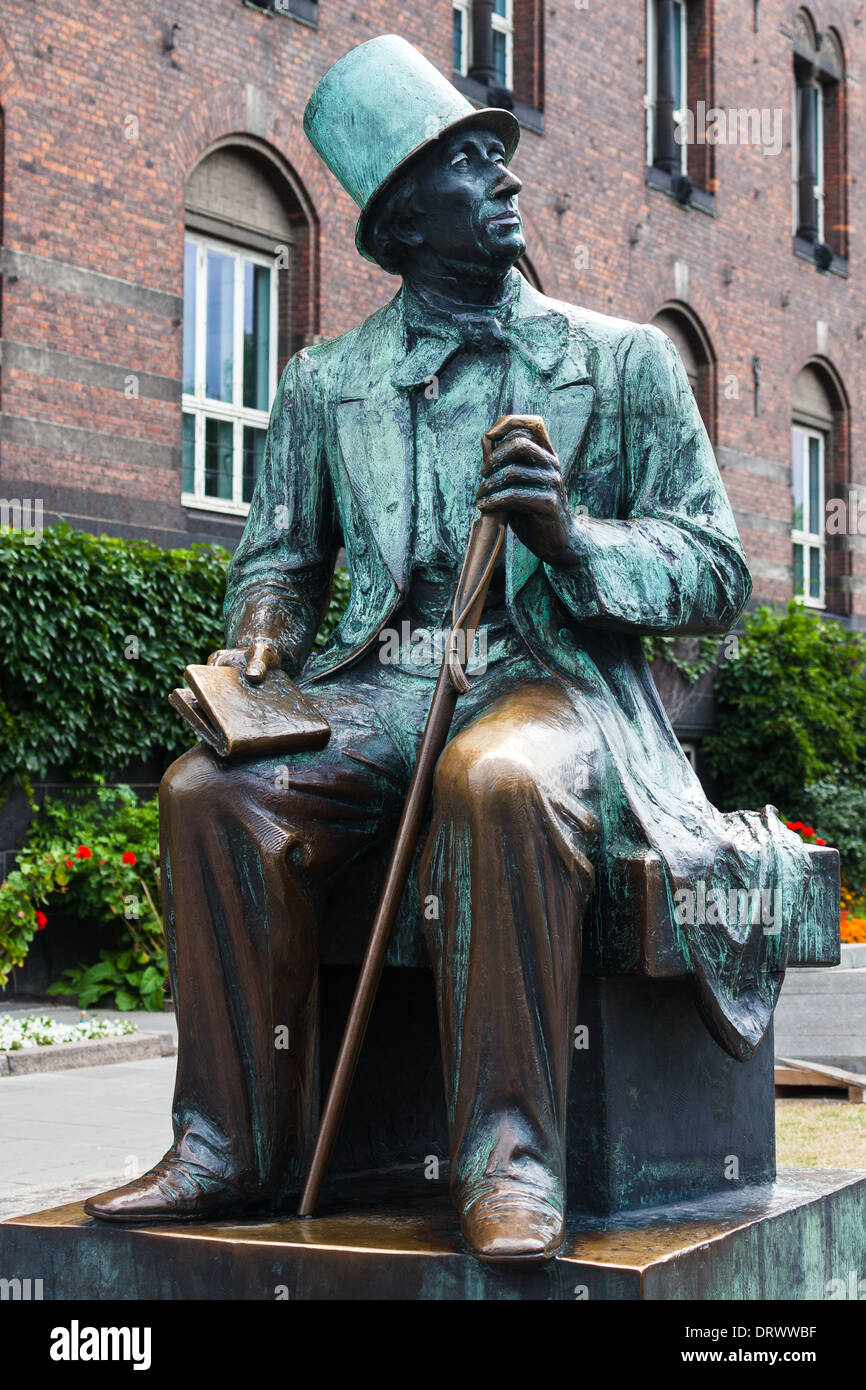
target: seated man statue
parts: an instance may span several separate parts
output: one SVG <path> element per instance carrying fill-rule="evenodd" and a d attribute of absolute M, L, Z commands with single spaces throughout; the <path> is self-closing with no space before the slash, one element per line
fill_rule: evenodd
<path fill-rule="evenodd" d="M 348 864 L 379 855 L 395 836 L 442 651 L 414 638 L 444 633 L 475 509 L 507 522 L 507 541 L 493 576 L 472 674 L 438 764 L 420 866 L 420 913 L 434 971 L 450 1131 L 450 1188 L 467 1248 L 486 1260 L 548 1259 L 564 1241 L 565 1110 L 578 996 L 582 926 L 598 868 L 613 851 L 659 852 L 673 905 L 678 891 L 783 888 L 787 921 L 803 889 L 799 843 L 771 810 L 723 815 L 709 804 L 669 725 L 642 654 L 641 635 L 724 633 L 740 615 L 751 581 L 709 440 L 679 357 L 664 333 L 544 298 L 515 267 L 525 248 L 512 161 L 520 130 L 511 112 L 475 109 L 410 44 L 388 35 L 351 50 L 325 75 L 308 103 L 305 131 L 361 211 L 355 240 L 360 254 L 403 280 L 396 297 L 357 327 L 291 358 L 274 401 L 262 470 L 227 585 L 226 648 L 210 660 L 240 665 L 251 683 L 279 665 L 302 686 L 331 724 L 331 740 L 319 751 L 225 762 L 201 744 L 173 763 L 160 786 L 166 925 L 180 1036 L 172 1150 L 143 1178 L 87 1202 L 88 1214 L 110 1221 L 181 1221 L 278 1208 L 301 1184 L 312 1141 L 319 924 Z M 748 1060 L 768 1027 L 784 967 L 787 930 L 685 917 L 683 928 L 701 1012 L 715 1039 L 735 1057 Z M 342 543 L 351 579 L 351 602 L 325 649 L 311 656 Z M 497 422 L 483 476 L 480 437 Z M 274 1047 L 278 1028 L 289 1028 L 289 1048 Z"/>

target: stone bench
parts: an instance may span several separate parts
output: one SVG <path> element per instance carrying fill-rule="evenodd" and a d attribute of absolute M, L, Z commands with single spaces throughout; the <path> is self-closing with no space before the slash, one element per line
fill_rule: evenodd
<path fill-rule="evenodd" d="M 772 1027 L 750 1063 L 736 1063 L 709 1037 L 695 1006 L 688 959 L 676 924 L 671 921 L 660 858 L 650 852 L 641 858 L 613 860 L 598 882 L 586 925 L 579 1011 L 580 1033 L 574 1053 L 568 1116 L 569 1201 L 574 1207 L 600 1213 L 691 1198 L 752 1183 L 772 1182 L 776 1174 Z M 443 1182 L 447 1173 L 448 1141 L 434 996 L 413 877 L 407 890 L 335 1156 L 335 1174 L 416 1167 L 421 1174 L 431 1155 L 439 1158 Z M 351 872 L 336 895 L 321 943 L 321 1081 L 330 1077 L 360 960 L 375 910 L 381 876 L 366 865 Z M 788 967 L 835 966 L 839 961 L 839 856 L 834 849 L 803 846 L 814 867 L 806 904 L 793 938 Z"/>

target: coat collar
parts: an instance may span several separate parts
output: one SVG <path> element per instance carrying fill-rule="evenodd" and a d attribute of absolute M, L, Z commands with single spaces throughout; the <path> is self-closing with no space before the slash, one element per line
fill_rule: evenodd
<path fill-rule="evenodd" d="M 337 394 L 336 427 L 343 463 L 358 504 L 369 523 L 382 558 L 399 591 L 406 592 L 413 509 L 413 388 L 428 382 L 463 342 L 456 331 L 425 337 L 409 352 L 402 292 L 351 335 L 352 347 L 345 355 Z M 542 296 L 514 271 L 518 280 L 516 313 L 503 330 L 515 348 L 513 412 L 543 416 L 566 475 L 573 465 L 590 416 L 594 394 L 581 335 L 574 330 L 567 314 Z M 538 563 L 508 532 L 509 590 L 512 596 L 526 581 Z"/>
<path fill-rule="evenodd" d="M 424 335 L 411 335 L 406 310 L 406 292 L 402 287 L 395 298 L 357 330 L 366 337 L 364 352 L 352 353 L 345 365 L 339 399 L 361 400 L 383 389 L 383 371 L 394 388 L 405 390 L 426 385 L 464 343 L 459 329 L 443 320 L 429 319 Z M 572 332 L 568 316 L 538 292 L 514 269 L 515 301 L 511 317 L 501 324 L 503 339 L 517 350 L 531 370 L 550 380 L 549 385 L 590 380 L 582 340 Z"/>

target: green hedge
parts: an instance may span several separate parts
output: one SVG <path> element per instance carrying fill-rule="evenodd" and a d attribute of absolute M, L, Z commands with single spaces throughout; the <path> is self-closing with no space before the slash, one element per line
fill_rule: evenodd
<path fill-rule="evenodd" d="M 704 743 L 710 769 L 719 782 L 722 806 L 756 808 L 770 802 L 802 817 L 806 787 L 828 778 L 837 784 L 861 784 L 866 778 L 866 637 L 793 601 L 783 610 L 762 606 L 748 617 L 735 656 L 720 663 L 715 680 L 717 722 L 715 734 Z"/>
<path fill-rule="evenodd" d="M 40 544 L 29 544 L 23 535 L 7 532 L 0 534 L 0 608 L 4 614 L 0 643 L 0 787 L 44 776 L 50 767 L 60 767 L 74 777 L 112 776 L 133 760 L 178 755 L 189 743 L 188 732 L 167 703 L 167 692 L 180 682 L 186 663 L 203 661 L 222 641 L 221 612 L 229 554 L 215 547 L 196 546 L 188 550 L 165 550 L 151 543 L 88 535 L 63 523 L 45 529 Z"/>
<path fill-rule="evenodd" d="M 182 680 L 185 665 L 200 662 L 224 643 L 222 608 L 229 554 L 215 545 L 168 551 L 147 542 L 91 535 L 62 523 L 45 529 L 39 545 L 9 530 L 0 533 L 0 792 L 44 777 L 51 766 L 82 779 L 118 776 L 129 763 L 154 756 L 167 762 L 191 744 L 189 730 L 167 703 L 167 693 Z M 332 601 L 316 643 L 320 646 L 340 618 L 348 598 L 348 575 L 342 570 L 336 572 Z"/>

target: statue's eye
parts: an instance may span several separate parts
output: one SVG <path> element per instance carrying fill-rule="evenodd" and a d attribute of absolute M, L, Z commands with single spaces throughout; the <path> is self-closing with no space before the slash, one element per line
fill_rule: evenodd
<path fill-rule="evenodd" d="M 460 152 L 451 161 L 451 168 L 459 167 L 468 166 L 469 162 L 468 158 L 465 153 Z"/>
<path fill-rule="evenodd" d="M 490 152 L 490 157 L 493 162 L 504 165 L 505 163 L 504 153 L 499 150 L 494 150 Z"/>

